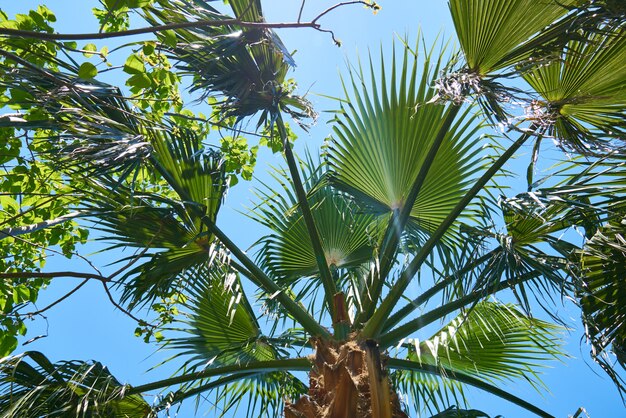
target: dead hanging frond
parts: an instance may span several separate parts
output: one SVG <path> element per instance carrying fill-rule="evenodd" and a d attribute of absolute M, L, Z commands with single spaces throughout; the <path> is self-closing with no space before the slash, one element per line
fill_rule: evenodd
<path fill-rule="evenodd" d="M 481 94 L 483 91 L 480 75 L 467 70 L 460 70 L 462 71 L 448 73 L 435 81 L 436 94 L 430 102 L 441 103 L 451 102 L 458 106 L 468 101 L 468 97 L 473 94 Z"/>
<path fill-rule="evenodd" d="M 118 167 L 119 165 L 134 161 L 144 160 L 152 154 L 153 149 L 152 145 L 141 136 L 135 136 L 133 137 L 120 139 L 114 142 L 92 143 L 85 144 L 74 147 L 69 147 L 64 150 L 67 159 L 76 161 L 78 160 L 88 162 L 100 167 Z"/>
<path fill-rule="evenodd" d="M 540 128 L 548 129 L 552 128 L 557 121 L 559 114 L 558 109 L 546 102 L 536 100 L 532 100 L 524 110 L 524 119 L 531 122 L 535 125 Z"/>
<path fill-rule="evenodd" d="M 499 81 L 515 75 L 515 73 L 501 74 L 494 76 L 484 76 L 467 68 L 463 68 L 459 70 L 453 70 L 449 68 L 443 70 L 440 78 L 435 81 L 434 86 L 436 93 L 429 103 L 435 103 L 444 104 L 450 102 L 457 106 L 476 101 L 483 110 L 487 118 L 493 123 L 510 125 L 513 109 L 519 108 L 519 104 L 526 102 L 526 92 L 518 88 L 506 86 Z"/>

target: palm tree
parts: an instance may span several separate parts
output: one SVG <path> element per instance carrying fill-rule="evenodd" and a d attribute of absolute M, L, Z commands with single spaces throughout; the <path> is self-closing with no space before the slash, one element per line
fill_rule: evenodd
<path fill-rule="evenodd" d="M 98 362 L 49 362 L 42 353 L 30 352 L 1 360 L 1 416 L 151 416 L 191 397 L 211 391 L 226 410 L 248 402 L 248 416 L 284 414 L 288 417 L 403 417 L 426 411 L 435 417 L 487 416 L 478 410 L 462 410 L 464 386 L 474 386 L 546 418 L 551 414 L 498 387 L 502 380 L 519 379 L 541 388 L 537 374 L 546 361 L 561 356 L 559 325 L 530 316 L 535 300 L 552 313 L 554 309 L 543 301 L 561 293 L 578 299 L 595 354 L 619 386 L 623 381 L 605 358 L 610 347 L 624 365 L 624 293 L 618 284 L 625 258 L 623 150 L 620 143 L 626 111 L 623 24 L 601 21 L 572 27 L 576 1 L 540 4 L 530 0 L 449 1 L 461 49 L 458 55 L 444 48 L 413 47 L 407 40 L 394 47 L 391 62 L 357 64 L 343 80 L 344 98 L 338 99 L 330 136 L 320 157 L 294 155 L 284 116 L 300 119 L 312 115 L 309 103 L 295 94 L 285 77 L 293 60 L 272 30 L 227 25 L 191 27 L 157 34 L 160 46 L 205 97 L 213 97 L 219 124 L 233 123 L 235 132 L 245 118 L 256 118 L 257 126 L 280 141 L 287 168 L 270 171 L 274 182 L 260 188 L 251 215 L 268 230 L 257 242 L 253 259 L 218 227 L 218 214 L 228 186 L 228 174 L 220 152 L 205 145 L 207 133 L 199 123 L 183 123 L 183 116 L 135 109 L 118 88 L 85 76 L 78 64 L 37 52 L 50 66 L 37 65 L 3 49 L 2 84 L 21 94 L 39 117 L 2 119 L 3 127 L 40 130 L 42 155 L 62 171 L 83 201 L 76 209 L 115 247 L 137 248 L 118 273 L 122 303 L 130 309 L 151 306 L 165 318 L 159 329 L 141 328 L 186 359 L 174 377 L 138 386 L 122 385 Z M 203 0 L 156 1 L 139 9 L 149 24 L 230 19 Z M 509 198 L 494 196 L 501 189 L 503 167 L 523 145 L 536 141 L 528 173 L 528 191 Z M 549 178 L 533 179 L 542 139 L 554 137 L 562 148 L 590 156 L 569 159 Z M 235 18 L 251 22 L 264 22 L 260 1 L 229 0 Z M 173 389 L 152 406 L 141 396 L 147 391 Z M 506 123 L 508 133 L 496 135 L 486 130 L 494 123 Z M 527 114 L 519 116 L 510 103 L 527 100 Z M 582 245 L 565 233 L 577 228 L 585 230 Z M 420 286 L 420 294 L 412 299 L 405 294 L 411 282 Z M 529 93 L 509 81 L 523 78 L 533 90 Z M 503 303 L 496 295 L 507 290 L 515 303 Z"/>

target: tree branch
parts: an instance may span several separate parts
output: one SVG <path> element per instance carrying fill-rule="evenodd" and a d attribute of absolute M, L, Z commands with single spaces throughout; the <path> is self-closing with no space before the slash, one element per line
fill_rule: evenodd
<path fill-rule="evenodd" d="M 252 362 L 245 364 L 237 364 L 214 368 L 206 369 L 198 372 L 185 374 L 146 384 L 127 388 L 124 393 L 127 396 L 144 393 L 152 390 L 159 389 L 191 381 L 229 374 L 238 375 L 247 374 L 257 372 L 269 372 L 283 370 L 293 370 L 308 371 L 311 367 L 311 361 L 307 358 L 296 358 L 292 359 L 284 359 Z"/>
<path fill-rule="evenodd" d="M 22 235 L 31 233 L 54 226 L 80 216 L 81 212 L 75 211 L 58 217 L 54 219 L 43 221 L 35 224 L 16 227 L 10 227 L 0 230 L 0 239 Z"/>
<path fill-rule="evenodd" d="M 61 34 L 59 33 L 47 33 L 23 30 L 4 28 L 0 28 L 0 35 L 12 37 L 22 37 L 43 40 L 60 40 L 64 41 L 75 40 L 92 40 L 114 38 L 153 33 L 157 33 L 169 30 L 182 29 L 188 29 L 208 27 L 237 26 L 247 28 L 262 28 L 266 29 L 283 28 L 308 28 L 319 29 L 320 25 L 313 22 L 285 22 L 281 23 L 249 22 L 238 19 L 224 19 L 222 20 L 204 20 L 189 22 L 180 22 L 126 30 L 114 32 L 78 33 Z"/>
<path fill-rule="evenodd" d="M 36 311 L 27 313 L 26 316 L 31 317 L 37 315 L 39 315 L 57 305 L 68 298 L 75 293 L 87 283 L 90 279 L 85 279 L 78 285 L 70 291 L 61 297 L 45 307 Z"/>
<path fill-rule="evenodd" d="M 81 278 L 87 280 L 91 279 L 100 281 L 105 283 L 111 280 L 107 277 L 98 274 L 84 273 L 68 271 L 60 271 L 58 272 L 14 272 L 0 273 L 0 279 L 32 278 L 47 278 L 68 277 Z"/>

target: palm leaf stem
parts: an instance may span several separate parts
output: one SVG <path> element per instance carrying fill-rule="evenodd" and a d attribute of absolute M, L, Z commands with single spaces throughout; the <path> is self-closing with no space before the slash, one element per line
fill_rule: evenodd
<path fill-rule="evenodd" d="M 291 178 L 295 189 L 296 195 L 311 242 L 313 251 L 314 252 L 320 275 L 325 292 L 325 297 L 334 326 L 336 326 L 337 312 L 335 312 L 334 300 L 334 296 L 337 292 L 335 282 L 330 271 L 322 245 L 319 233 L 314 220 L 307 197 L 293 153 L 287 134 L 282 116 L 278 111 L 276 121 L 277 127 L 282 140 L 284 153 L 290 173 Z"/>
<path fill-rule="evenodd" d="M 460 277 L 487 261 L 502 249 L 499 247 L 474 260 L 457 271 L 453 274 L 446 277 L 425 291 L 402 308 L 391 315 L 384 325 L 383 332 L 387 332 L 413 311 L 427 301 L 433 296 L 444 289 L 448 286 L 458 281 Z"/>
<path fill-rule="evenodd" d="M 253 373 L 272 372 L 281 370 L 302 371 L 306 371 L 310 370 L 312 366 L 311 361 L 307 358 L 294 358 L 292 359 L 284 359 L 252 362 L 241 364 L 236 364 L 215 368 L 209 368 L 198 372 L 181 375 L 141 385 L 126 388 L 125 392 L 125 396 L 142 393 L 196 380 L 229 374 L 233 376 L 241 376 Z"/>
<path fill-rule="evenodd" d="M 250 278 L 255 284 L 263 289 L 278 301 L 293 317 L 308 332 L 313 336 L 323 337 L 327 339 L 331 338 L 330 333 L 311 316 L 308 311 L 286 294 L 283 289 L 265 274 L 246 254 L 217 227 L 218 226 L 204 215 L 201 220 L 210 230 L 231 252 L 236 258 L 240 260 L 245 267 L 249 269 L 252 274 Z"/>
<path fill-rule="evenodd" d="M 459 309 L 478 302 L 488 296 L 528 281 L 539 276 L 539 272 L 533 271 L 516 279 L 504 280 L 486 287 L 473 290 L 472 292 L 465 296 L 448 303 L 440 306 L 422 315 L 391 331 L 384 334 L 379 337 L 379 343 L 382 350 L 387 348 L 396 343 L 403 338 L 437 320 L 443 318 L 447 315 L 456 311 Z"/>
<path fill-rule="evenodd" d="M 174 189 L 179 195 L 183 201 L 191 203 L 189 206 L 194 213 L 209 230 L 236 257 L 250 273 L 249 279 L 255 284 L 267 292 L 281 304 L 305 330 L 313 335 L 328 338 L 330 337 L 329 332 L 322 326 L 302 307 L 283 291 L 283 289 L 265 274 L 260 267 L 255 264 L 215 223 L 212 219 L 205 215 L 198 205 L 194 203 L 185 190 L 178 185 L 167 171 L 155 158 L 151 158 L 152 164 L 163 177 Z"/>
<path fill-rule="evenodd" d="M 376 303 L 380 297 L 386 277 L 389 273 L 393 265 L 395 259 L 395 255 L 401 235 L 408 222 L 416 200 L 423 185 L 428 175 L 430 169 L 436 158 L 438 152 L 461 106 L 453 106 L 440 127 L 438 132 L 431 146 L 404 202 L 400 211 L 395 211 L 391 217 L 383 238 L 382 251 L 379 260 L 380 266 L 378 274 L 379 279 L 375 281 L 373 289 L 364 289 L 361 299 L 365 305 L 361 313 L 355 322 L 362 323 L 368 320 L 373 313 L 376 307 Z"/>
<path fill-rule="evenodd" d="M 430 374 L 453 380 L 470 385 L 490 393 L 521 407 L 543 418 L 555 418 L 554 416 L 526 401 L 511 394 L 506 391 L 477 378 L 447 369 L 443 367 L 423 364 L 408 360 L 393 358 L 388 358 L 387 363 L 388 367 L 395 369 L 421 372 Z"/>
<path fill-rule="evenodd" d="M 514 154 L 533 134 L 537 127 L 533 124 L 496 160 L 459 202 L 431 236 L 400 276 L 396 283 L 392 286 L 388 294 L 379 307 L 365 325 L 361 333 L 364 338 L 376 338 L 382 330 L 387 319 L 402 296 L 406 288 L 423 263 L 452 224 L 471 201 Z"/>
<path fill-rule="evenodd" d="M 246 374 L 233 374 L 226 376 L 220 378 L 206 384 L 191 389 L 187 391 L 178 391 L 173 394 L 171 398 L 167 398 L 168 405 L 173 405 L 179 403 L 188 398 L 206 391 L 225 385 L 229 383 L 251 377 L 259 373 L 250 373 Z"/>

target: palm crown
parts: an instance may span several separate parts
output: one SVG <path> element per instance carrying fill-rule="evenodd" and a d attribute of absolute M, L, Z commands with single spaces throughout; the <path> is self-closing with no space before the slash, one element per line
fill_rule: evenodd
<path fill-rule="evenodd" d="M 545 418 L 552 415 L 497 386 L 501 380 L 521 379 L 541 388 L 537 373 L 546 361 L 561 356 L 560 326 L 530 316 L 530 307 L 560 293 L 578 301 L 595 357 L 623 392 L 624 381 L 607 356 L 615 355 L 624 366 L 624 293 L 619 284 L 626 254 L 622 139 L 626 114 L 624 25 L 613 19 L 620 7 L 602 4 L 606 19 L 591 19 L 585 2 L 449 1 L 461 49 L 460 53 L 397 42 L 391 61 L 376 66 L 374 57 L 352 69 L 343 79 L 344 97 L 336 101 L 331 134 L 320 156 L 294 156 L 285 115 L 298 119 L 313 115 L 308 101 L 296 95 L 286 76 L 293 59 L 273 31 L 236 25 L 198 26 L 156 33 L 160 58 L 173 60 L 178 75 L 191 75 L 191 88 L 211 98 L 217 118 L 207 121 L 221 126 L 231 124 L 236 136 L 240 121 L 251 117 L 272 141 L 279 140 L 287 167 L 270 172 L 274 181 L 260 188 L 251 215 L 268 230 L 255 244 L 256 257 L 249 256 L 216 224 L 231 174 L 225 162 L 232 157 L 206 145 L 208 129 L 175 105 L 168 113 L 150 105 L 132 106 L 119 89 L 84 74 L 87 67 L 56 57 L 56 50 L 39 49 L 30 60 L 16 56 L 20 37 L 3 39 L 0 85 L 26 116 L 0 118 L 2 129 L 36 130 L 41 161 L 62 171 L 64 184 L 81 198 L 67 203 L 116 247 L 137 248 L 118 273 L 121 301 L 129 310 L 149 305 L 164 319 L 156 330 L 140 322 L 140 332 L 183 355 L 185 362 L 174 377 L 136 387 L 120 384 L 101 364 L 71 361 L 53 364 L 40 353 L 30 352 L 1 360 L 1 416 L 152 416 L 174 403 L 210 391 L 229 409 L 247 400 L 252 415 L 284 413 L 288 417 L 346 416 L 401 417 L 418 410 L 437 416 L 484 416 L 479 411 L 459 409 L 465 385 L 476 386 Z M 202 0 L 145 2 L 138 10 L 149 24 L 234 20 Z M 528 193 L 496 198 L 504 166 L 524 144 L 535 142 L 528 174 Z M 542 138 L 554 138 L 562 148 L 591 157 L 570 159 L 550 178 L 534 179 Z M 229 0 L 235 20 L 264 23 L 260 1 Z M 134 57 L 125 67 L 146 92 L 149 88 Z M 176 389 L 152 406 L 140 395 L 152 390 Z M 526 115 L 512 117 L 511 98 L 528 103 Z M 488 130 L 491 121 L 505 122 L 509 133 L 497 135 Z M 584 230 L 584 244 L 563 237 L 576 228 Z M 407 286 L 416 281 L 422 289 L 414 300 L 406 296 Z M 524 79 L 533 90 L 525 93 L 511 78 Z M 494 295 L 511 290 L 511 303 L 500 302 Z M 409 402 L 401 402 L 398 392 L 408 395 Z"/>

